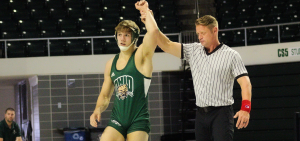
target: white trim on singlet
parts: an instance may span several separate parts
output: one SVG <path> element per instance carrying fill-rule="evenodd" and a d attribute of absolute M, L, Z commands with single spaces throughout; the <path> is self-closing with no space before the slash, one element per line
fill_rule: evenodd
<path fill-rule="evenodd" d="M 183 58 L 189 62 L 191 69 L 193 79 L 194 89 L 196 97 L 196 104 L 198 107 L 217 106 L 222 106 L 231 105 L 234 103 L 233 94 L 234 79 L 244 75 L 248 75 L 244 64 L 238 52 L 223 44 L 216 48 L 212 53 L 208 54 L 205 50 L 201 43 L 193 43 L 191 44 L 182 44 L 183 52 Z"/>
<path fill-rule="evenodd" d="M 147 78 L 144 78 L 144 87 L 145 97 L 147 97 L 148 91 L 151 83 L 151 79 Z"/>

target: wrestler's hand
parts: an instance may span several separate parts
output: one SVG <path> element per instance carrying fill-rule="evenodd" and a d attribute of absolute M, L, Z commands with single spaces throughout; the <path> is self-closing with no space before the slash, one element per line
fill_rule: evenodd
<path fill-rule="evenodd" d="M 141 13 L 141 17 L 140 17 L 142 22 L 145 24 L 146 18 L 146 13 L 142 12 Z M 149 10 L 153 17 L 154 15 L 152 11 L 153 10 L 148 9 L 148 12 Z"/>
<path fill-rule="evenodd" d="M 90 122 L 91 126 L 96 127 L 97 127 L 97 121 L 100 122 L 101 117 L 100 110 L 99 108 L 99 110 L 95 110 L 91 116 L 90 117 Z"/>
<path fill-rule="evenodd" d="M 136 3 L 135 4 L 135 8 L 140 11 L 144 12 L 149 9 L 148 6 L 148 2 L 144 0 L 141 0 Z"/>
<path fill-rule="evenodd" d="M 237 118 L 238 116 L 237 124 L 236 122 L 236 127 L 239 129 L 245 128 L 247 127 L 249 123 L 250 115 L 248 112 L 242 110 L 238 111 L 235 115 L 234 118 Z"/>

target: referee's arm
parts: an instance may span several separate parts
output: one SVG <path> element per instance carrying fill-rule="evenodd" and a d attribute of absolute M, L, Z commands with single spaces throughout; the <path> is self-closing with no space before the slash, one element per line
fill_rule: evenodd
<path fill-rule="evenodd" d="M 165 52 L 173 55 L 179 58 L 183 57 L 181 55 L 181 44 L 179 43 L 170 41 L 169 38 L 160 31 L 159 30 L 159 35 L 156 37 L 158 38 L 157 41 L 159 47 Z"/>
<path fill-rule="evenodd" d="M 238 77 L 237 81 L 239 84 L 241 88 L 242 92 L 242 100 L 247 100 L 251 101 L 251 90 L 252 88 L 250 80 L 248 76 L 243 76 L 239 78 Z"/>
<path fill-rule="evenodd" d="M 239 84 L 241 88 L 242 101 L 243 100 L 247 100 L 251 101 L 251 90 L 252 88 L 250 80 L 248 76 L 243 76 L 239 78 L 238 77 L 237 81 Z M 235 118 L 239 117 L 238 118 L 236 125 L 236 126 L 238 129 L 245 128 L 248 126 L 250 117 L 250 113 L 246 111 L 241 110 L 239 111 L 238 111 L 234 117 Z"/>

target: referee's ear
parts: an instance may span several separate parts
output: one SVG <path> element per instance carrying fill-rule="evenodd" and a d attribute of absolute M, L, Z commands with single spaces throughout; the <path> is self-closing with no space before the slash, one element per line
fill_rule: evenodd
<path fill-rule="evenodd" d="M 212 29 L 214 34 L 218 33 L 218 27 L 214 26 L 216 27 L 212 27 L 214 28 Z"/>

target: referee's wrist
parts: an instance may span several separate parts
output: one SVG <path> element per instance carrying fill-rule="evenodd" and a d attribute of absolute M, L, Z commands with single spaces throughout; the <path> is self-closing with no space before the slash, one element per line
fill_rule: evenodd
<path fill-rule="evenodd" d="M 246 112 L 250 113 L 251 109 L 251 101 L 247 100 L 243 100 L 242 102 L 241 109 L 242 111 L 246 111 Z"/>

